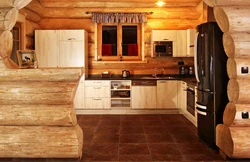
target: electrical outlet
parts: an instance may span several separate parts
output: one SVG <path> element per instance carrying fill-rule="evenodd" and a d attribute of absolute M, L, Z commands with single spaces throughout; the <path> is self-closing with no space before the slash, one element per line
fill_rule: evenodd
<path fill-rule="evenodd" d="M 249 119 L 249 113 L 247 112 L 242 112 L 242 119 Z"/>
<path fill-rule="evenodd" d="M 248 67 L 241 67 L 241 73 L 243 74 L 247 74 L 248 72 Z"/>
<path fill-rule="evenodd" d="M 178 61 L 178 65 L 184 65 L 184 62 L 182 61 Z"/>

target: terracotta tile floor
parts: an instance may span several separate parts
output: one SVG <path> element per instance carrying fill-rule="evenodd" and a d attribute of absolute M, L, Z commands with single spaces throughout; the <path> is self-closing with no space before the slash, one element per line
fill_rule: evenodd
<path fill-rule="evenodd" d="M 122 162 L 129 161 L 164 161 L 193 162 L 197 161 L 204 162 L 223 162 L 222 158 L 218 155 L 218 150 L 208 148 L 206 145 L 201 142 L 197 135 L 196 128 L 183 115 L 171 114 L 166 115 L 77 115 L 79 125 L 82 127 L 84 134 L 83 156 L 81 160 L 77 159 L 0 159 L 0 161 L 9 162 L 79 162 L 124 161 Z M 250 160 L 243 160 L 249 162 Z"/>

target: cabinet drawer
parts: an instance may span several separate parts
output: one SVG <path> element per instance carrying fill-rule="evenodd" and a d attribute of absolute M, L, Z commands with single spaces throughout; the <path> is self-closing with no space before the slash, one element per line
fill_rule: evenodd
<path fill-rule="evenodd" d="M 110 87 L 110 81 L 102 81 L 94 80 L 96 81 L 91 80 L 93 81 L 85 81 L 85 87 L 88 86 L 97 86 Z"/>
<path fill-rule="evenodd" d="M 85 97 L 109 97 L 110 99 L 110 88 L 108 87 L 96 86 L 94 87 L 85 87 Z"/>
<path fill-rule="evenodd" d="M 84 30 L 60 30 L 60 41 L 83 41 L 84 39 Z"/>
<path fill-rule="evenodd" d="M 110 109 L 110 98 L 85 98 L 85 108 L 88 109 Z"/>

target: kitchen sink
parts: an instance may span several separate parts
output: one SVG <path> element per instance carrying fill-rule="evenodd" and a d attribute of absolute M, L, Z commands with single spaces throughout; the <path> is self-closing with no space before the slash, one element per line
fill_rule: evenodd
<path fill-rule="evenodd" d="M 140 78 L 143 79 L 160 79 L 173 80 L 178 80 L 179 78 L 178 77 L 166 76 L 161 76 L 157 77 L 151 76 L 147 76 Z"/>

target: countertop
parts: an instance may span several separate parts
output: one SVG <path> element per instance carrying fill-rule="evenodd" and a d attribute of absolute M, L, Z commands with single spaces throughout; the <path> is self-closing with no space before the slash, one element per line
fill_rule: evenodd
<path fill-rule="evenodd" d="M 102 77 L 101 73 L 100 75 L 90 75 L 84 80 L 181 80 L 186 82 L 190 85 L 191 84 L 195 86 L 197 83 L 194 75 L 187 75 L 189 74 L 184 75 L 174 74 L 170 74 L 160 75 L 155 78 L 151 75 L 150 74 L 142 75 L 132 75 L 128 76 L 130 77 L 124 78 L 120 75 L 111 75 L 111 77 Z"/>

